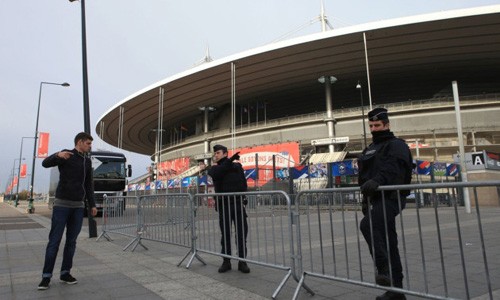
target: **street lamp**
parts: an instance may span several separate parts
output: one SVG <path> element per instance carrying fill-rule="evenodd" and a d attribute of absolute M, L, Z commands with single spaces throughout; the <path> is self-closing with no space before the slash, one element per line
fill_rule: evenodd
<path fill-rule="evenodd" d="M 91 134 L 90 133 L 90 118 L 89 103 L 88 80 L 87 68 L 86 37 L 86 33 L 85 10 L 85 0 L 79 0 L 81 2 L 81 11 L 82 33 L 82 60 L 83 94 L 84 118 L 84 132 Z M 69 0 L 69 2 L 74 2 L 78 0 Z"/>
<path fill-rule="evenodd" d="M 328 137 L 331 139 L 335 137 L 335 131 L 334 127 L 335 123 L 335 120 L 333 116 L 332 106 L 331 85 L 337 81 L 337 78 L 333 76 L 321 76 L 318 80 L 321 84 L 325 84 L 326 107 L 327 116 L 326 120 L 328 132 Z M 332 153 L 334 152 L 334 145 L 330 143 L 329 148 L 329 152 Z"/>
<path fill-rule="evenodd" d="M 21 160 L 25 160 L 25 158 L 18 158 L 20 159 L 15 158 L 13 163 L 13 167 L 11 171 L 12 182 L 15 182 L 16 176 L 15 170 L 16 168 L 16 163 L 18 160 L 20 165 L 21 161 Z M 19 186 L 19 172 L 17 175 L 17 186 Z M 10 198 L 12 201 L 13 190 L 13 188 L 10 192 Z"/>
<path fill-rule="evenodd" d="M 364 143 L 364 147 L 362 148 L 366 148 L 367 147 L 366 134 L 365 122 L 364 103 L 363 95 L 362 91 L 362 87 L 359 81 L 358 82 L 356 86 L 356 89 L 359 89 L 360 93 L 361 102 L 362 116 L 363 135 Z"/>
<path fill-rule="evenodd" d="M 20 177 L 21 163 L 22 152 L 23 146 L 23 142 L 25 138 L 34 138 L 32 137 L 22 137 L 21 145 L 20 150 L 19 160 L 18 173 L 18 181 L 20 181 Z M 19 197 L 19 182 L 16 189 L 15 207 L 19 206 L 18 205 Z"/>
<path fill-rule="evenodd" d="M 36 156 L 38 133 L 39 118 L 41 98 L 43 84 L 53 85 L 57 85 L 65 87 L 69 87 L 71 85 L 70 84 L 66 82 L 62 83 L 42 82 L 40 84 L 38 104 L 36 122 L 35 132 L 34 139 L 33 155 L 32 166 L 30 190 L 30 196 L 28 206 L 28 213 L 34 213 L 33 201 L 34 183 L 35 170 Z"/>

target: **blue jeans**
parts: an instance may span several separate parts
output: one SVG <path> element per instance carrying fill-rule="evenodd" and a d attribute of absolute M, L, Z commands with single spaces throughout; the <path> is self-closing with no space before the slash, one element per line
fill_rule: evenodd
<path fill-rule="evenodd" d="M 65 229 L 66 227 L 66 238 L 63 255 L 63 259 L 61 269 L 61 275 L 69 273 L 72 267 L 74 254 L 76 249 L 76 241 L 81 229 L 83 221 L 83 216 L 84 208 L 73 208 L 54 206 L 52 214 L 52 219 L 51 228 L 49 236 L 49 241 L 47 245 L 42 277 L 51 279 L 60 243 Z"/>

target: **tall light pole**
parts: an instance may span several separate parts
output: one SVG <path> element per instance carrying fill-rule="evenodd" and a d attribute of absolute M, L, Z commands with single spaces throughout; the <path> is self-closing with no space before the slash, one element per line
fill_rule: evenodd
<path fill-rule="evenodd" d="M 335 118 L 333 117 L 332 100 L 331 85 L 337 81 L 337 78 L 333 76 L 323 76 L 318 78 L 318 82 L 325 85 L 326 110 L 327 116 L 326 120 L 329 140 L 333 140 L 335 136 L 335 131 L 334 126 L 336 122 Z M 329 153 L 334 153 L 334 146 L 332 142 L 329 146 Z"/>
<path fill-rule="evenodd" d="M 83 90 L 83 96 L 84 118 L 84 132 L 91 134 L 90 125 L 90 116 L 89 103 L 88 80 L 87 67 L 86 34 L 85 0 L 80 0 L 81 6 L 82 40 L 82 68 Z M 89 238 L 97 237 L 97 225 L 90 212 L 90 206 L 89 208 L 88 218 L 89 230 Z M 79 1 L 77 0 L 68 0 L 71 2 Z"/>
<path fill-rule="evenodd" d="M 12 181 L 11 181 L 12 183 L 15 182 L 16 178 L 16 172 L 15 174 L 16 165 L 16 161 L 19 161 L 19 165 L 21 162 L 21 160 L 25 160 L 25 158 L 18 158 L 20 159 L 15 158 L 13 163 L 13 167 L 11 171 L 11 175 Z M 13 190 L 13 186 L 9 193 L 10 197 L 9 199 L 12 200 Z M 19 172 L 17 175 L 17 188 L 19 185 Z M 16 202 L 16 198 L 14 202 L 15 204 Z"/>
<path fill-rule="evenodd" d="M 82 66 L 83 88 L 83 97 L 84 119 L 84 132 L 91 134 L 90 125 L 90 116 L 89 103 L 88 80 L 87 68 L 86 37 L 86 32 L 85 9 L 85 0 L 80 0 L 81 6 L 81 11 L 82 33 Z M 79 0 L 68 0 L 70 2 L 74 2 Z"/>
<path fill-rule="evenodd" d="M 356 90 L 357 88 L 360 92 L 361 103 L 362 115 L 363 137 L 364 141 L 363 149 L 367 147 L 366 134 L 365 122 L 364 103 L 363 95 L 362 91 L 362 87 L 359 81 L 358 82 L 356 86 Z"/>
<path fill-rule="evenodd" d="M 38 104 L 37 112 L 36 123 L 34 138 L 33 156 L 32 163 L 32 168 L 30 186 L 30 196 L 28 206 L 28 213 L 34 213 L 33 200 L 34 184 L 36 156 L 38 133 L 39 117 L 41 100 L 42 88 L 44 84 L 53 85 L 57 85 L 65 87 L 69 87 L 71 85 L 70 84 L 66 82 L 62 83 L 42 82 L 40 84 Z"/>
<path fill-rule="evenodd" d="M 18 174 L 18 182 L 20 181 L 20 177 L 21 163 L 22 152 L 23 146 L 23 142 L 25 138 L 34 138 L 32 137 L 22 137 L 21 142 L 20 153 L 19 157 Z M 15 206 L 16 208 L 18 206 L 19 196 L 19 182 L 16 189 L 16 193 Z"/>

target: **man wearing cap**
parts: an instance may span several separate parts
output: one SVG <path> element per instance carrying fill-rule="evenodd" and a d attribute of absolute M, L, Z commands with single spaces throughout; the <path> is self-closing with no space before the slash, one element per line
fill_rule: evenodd
<path fill-rule="evenodd" d="M 362 153 L 358 161 L 359 169 L 358 182 L 363 195 L 362 208 L 364 216 L 360 223 L 360 229 L 368 245 L 370 253 L 374 259 L 377 270 L 376 281 L 378 285 L 402 288 L 403 277 L 401 260 L 397 244 L 398 240 L 395 223 L 395 218 L 405 206 L 405 201 L 408 191 L 377 191 L 378 187 L 382 185 L 399 185 L 411 183 L 412 166 L 413 162 L 410 150 L 404 140 L 395 137 L 391 131 L 387 108 L 376 108 L 368 113 L 369 125 L 373 141 Z M 398 299 L 406 299 L 405 294 L 388 291 L 376 298 L 377 300 Z M 386 226 L 389 245 L 389 251 L 387 251 L 386 238 Z"/>
<path fill-rule="evenodd" d="M 235 223 L 236 239 L 238 250 L 238 256 L 245 259 L 247 252 L 246 242 L 248 233 L 247 215 L 244 205 L 244 197 L 237 195 L 226 195 L 217 197 L 216 208 L 219 214 L 219 224 L 222 236 L 221 239 L 222 254 L 231 256 L 231 224 Z M 213 160 L 215 164 L 208 170 L 208 174 L 213 178 L 215 193 L 226 193 L 243 192 L 247 191 L 247 183 L 241 163 L 236 162 L 240 157 L 238 151 L 228 159 L 228 151 L 226 147 L 222 145 L 216 145 L 213 147 L 214 153 Z M 231 270 L 231 264 L 229 258 L 224 257 L 222 266 L 218 269 L 219 274 Z M 249 273 L 250 270 L 245 261 L 239 261 L 238 266 L 238 270 L 244 273 Z"/>

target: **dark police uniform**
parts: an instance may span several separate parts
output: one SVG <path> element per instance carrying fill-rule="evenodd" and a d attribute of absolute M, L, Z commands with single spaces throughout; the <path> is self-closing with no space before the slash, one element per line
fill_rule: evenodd
<path fill-rule="evenodd" d="M 238 256 L 242 258 L 246 258 L 247 250 L 246 243 L 248 232 L 247 214 L 243 204 L 244 198 L 241 196 L 225 196 L 223 197 L 218 197 L 216 204 L 216 209 L 219 214 L 219 223 L 222 234 L 221 240 L 222 254 L 231 255 L 231 224 L 235 223 L 238 251 Z M 214 184 L 215 192 L 220 193 L 243 192 L 247 191 L 247 183 L 241 163 L 233 162 L 234 156 L 230 158 L 224 157 L 208 170 L 208 174 L 212 177 Z M 214 151 L 220 150 L 216 146 L 222 147 L 227 150 L 224 146 L 216 145 Z"/>
<path fill-rule="evenodd" d="M 411 179 L 413 160 L 409 149 L 404 140 L 395 137 L 389 129 L 384 131 L 372 132 L 374 142 L 366 148 L 358 160 L 359 172 L 358 178 L 363 194 L 363 212 L 365 216 L 361 221 L 360 228 L 369 247 L 370 252 L 374 258 L 378 273 L 376 280 L 379 285 L 390 285 L 389 270 L 389 255 L 391 264 L 392 282 L 395 287 L 402 287 L 402 281 L 403 277 L 401 261 L 397 244 L 397 234 L 395 224 L 395 218 L 405 206 L 405 198 L 409 191 L 384 191 L 383 196 L 381 191 L 372 191 L 380 185 L 398 185 L 410 183 Z M 384 215 L 384 208 L 382 197 L 384 197 L 389 245 L 389 253 L 387 252 Z M 373 235 L 373 247 L 372 249 L 369 214 L 372 219 Z M 368 213 L 367 199 L 369 198 L 372 210 Z M 362 190 L 368 185 L 372 185 L 372 189 L 367 192 Z M 398 194 L 399 193 L 401 202 L 398 204 Z M 368 117 L 375 115 L 371 111 Z M 388 119 L 386 114 L 383 118 Z"/>

